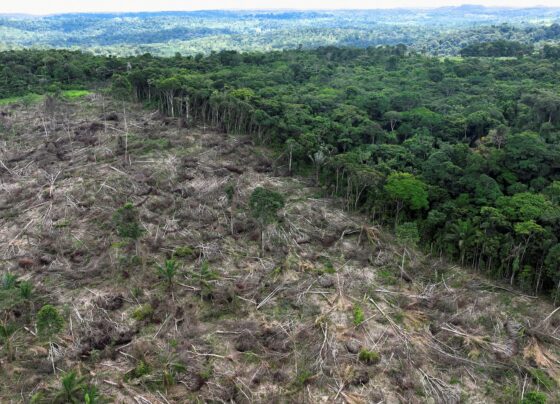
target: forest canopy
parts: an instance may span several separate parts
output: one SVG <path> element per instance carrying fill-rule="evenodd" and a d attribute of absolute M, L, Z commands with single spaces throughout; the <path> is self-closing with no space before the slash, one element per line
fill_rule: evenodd
<path fill-rule="evenodd" d="M 326 11 L 258 11 L 254 10 L 132 13 L 72 14 L 41 16 L 0 15 L 0 50 L 28 48 L 58 48 L 87 50 L 96 54 L 127 55 L 140 55 L 147 52 L 160 56 L 172 56 L 177 52 L 187 55 L 206 54 L 221 50 L 258 51 L 305 48 L 311 49 L 321 46 L 348 46 L 364 48 L 372 46 L 403 44 L 419 52 L 435 55 L 460 55 L 463 48 L 479 43 L 509 43 L 515 47 L 540 49 L 544 46 L 557 44 L 560 37 L 560 27 L 556 22 L 560 16 L 560 8 L 535 7 L 523 9 L 517 8 L 501 8 L 467 5 L 427 9 L 330 10 Z M 511 49 L 501 56 L 517 55 L 519 50 Z M 476 56 L 484 56 L 480 48 Z"/>

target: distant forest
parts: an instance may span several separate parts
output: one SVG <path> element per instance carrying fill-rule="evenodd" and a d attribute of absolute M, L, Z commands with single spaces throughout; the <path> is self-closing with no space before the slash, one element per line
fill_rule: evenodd
<path fill-rule="evenodd" d="M 540 8 L 520 9 L 486 8 L 479 5 L 420 10 L 286 11 L 214 11 L 102 14 L 70 14 L 39 17 L 15 15 L 0 15 L 0 50 L 19 49 L 25 47 L 82 49 L 98 54 L 137 55 L 148 53 L 160 56 L 172 56 L 178 52 L 184 55 L 207 54 L 219 50 L 263 51 L 331 46 L 348 46 L 365 48 L 370 46 L 403 44 L 418 52 L 434 55 L 460 55 L 463 49 L 481 42 L 518 43 L 499 56 L 513 56 L 541 49 L 546 44 L 555 44 L 560 38 L 560 8 Z M 474 49 L 479 55 L 488 54 L 489 49 Z M 473 49 L 468 48 L 469 56 L 473 56 Z"/>

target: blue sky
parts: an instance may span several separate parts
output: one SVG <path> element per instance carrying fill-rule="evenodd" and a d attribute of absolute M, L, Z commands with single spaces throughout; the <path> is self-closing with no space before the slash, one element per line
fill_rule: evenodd
<path fill-rule="evenodd" d="M 0 13 L 18 13 L 41 14 L 72 12 L 137 11 L 186 10 L 219 9 L 277 9 L 281 8 L 296 9 L 331 9 L 344 8 L 348 9 L 369 8 L 418 7 L 435 7 L 449 5 L 458 5 L 474 2 L 467 0 L 331 0 L 195 0 L 18 0 L 0 0 Z M 560 0 L 542 0 L 538 1 L 518 0 L 486 0 L 473 3 L 489 6 L 500 6 L 523 7 L 540 5 L 560 7 Z"/>

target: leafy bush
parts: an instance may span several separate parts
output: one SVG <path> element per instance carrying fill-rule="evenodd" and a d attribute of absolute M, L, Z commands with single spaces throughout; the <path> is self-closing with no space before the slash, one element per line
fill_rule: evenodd
<path fill-rule="evenodd" d="M 2 278 L 2 287 L 4 290 L 8 290 L 14 288 L 15 288 L 17 280 L 17 276 L 13 274 L 9 273 L 5 273 Z"/>
<path fill-rule="evenodd" d="M 417 225 L 415 222 L 409 222 L 398 225 L 396 229 L 396 234 L 397 238 L 401 243 L 412 246 L 416 246 L 420 240 L 420 237 Z"/>
<path fill-rule="evenodd" d="M 37 326 L 38 335 L 42 337 L 50 339 L 63 330 L 64 320 L 58 311 L 54 306 L 47 304 L 41 308 L 37 314 L 36 324 Z"/>
<path fill-rule="evenodd" d="M 365 316 L 363 310 L 360 306 L 356 305 L 355 305 L 353 309 L 353 322 L 355 326 L 357 326 L 361 324 L 365 321 Z"/>
<path fill-rule="evenodd" d="M 358 357 L 360 361 L 369 365 L 373 365 L 379 363 L 380 361 L 380 356 L 378 352 L 372 351 L 363 348 L 359 350 Z"/>
<path fill-rule="evenodd" d="M 178 247 L 174 250 L 173 255 L 174 257 L 181 258 L 192 256 L 196 253 L 195 252 L 193 248 L 189 246 L 184 246 L 182 247 Z"/>
<path fill-rule="evenodd" d="M 547 402 L 547 397 L 544 393 L 536 391 L 529 391 L 525 396 L 521 402 L 521 404 L 546 404 Z"/>
<path fill-rule="evenodd" d="M 125 205 L 117 210 L 113 216 L 113 220 L 118 236 L 127 239 L 136 240 L 140 238 L 145 231 L 140 227 L 138 215 L 136 208 L 134 207 L 132 203 L 126 203 Z"/>

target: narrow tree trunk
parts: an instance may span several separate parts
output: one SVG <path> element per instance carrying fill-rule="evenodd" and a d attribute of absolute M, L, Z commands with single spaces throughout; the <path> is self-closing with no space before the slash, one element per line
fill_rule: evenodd
<path fill-rule="evenodd" d="M 260 238 L 261 244 L 261 256 L 264 256 L 264 226 L 261 226 Z"/>
<path fill-rule="evenodd" d="M 128 152 L 128 127 L 127 122 L 126 109 L 124 101 L 123 102 L 123 113 L 124 119 L 125 139 L 125 161 L 129 161 Z"/>

